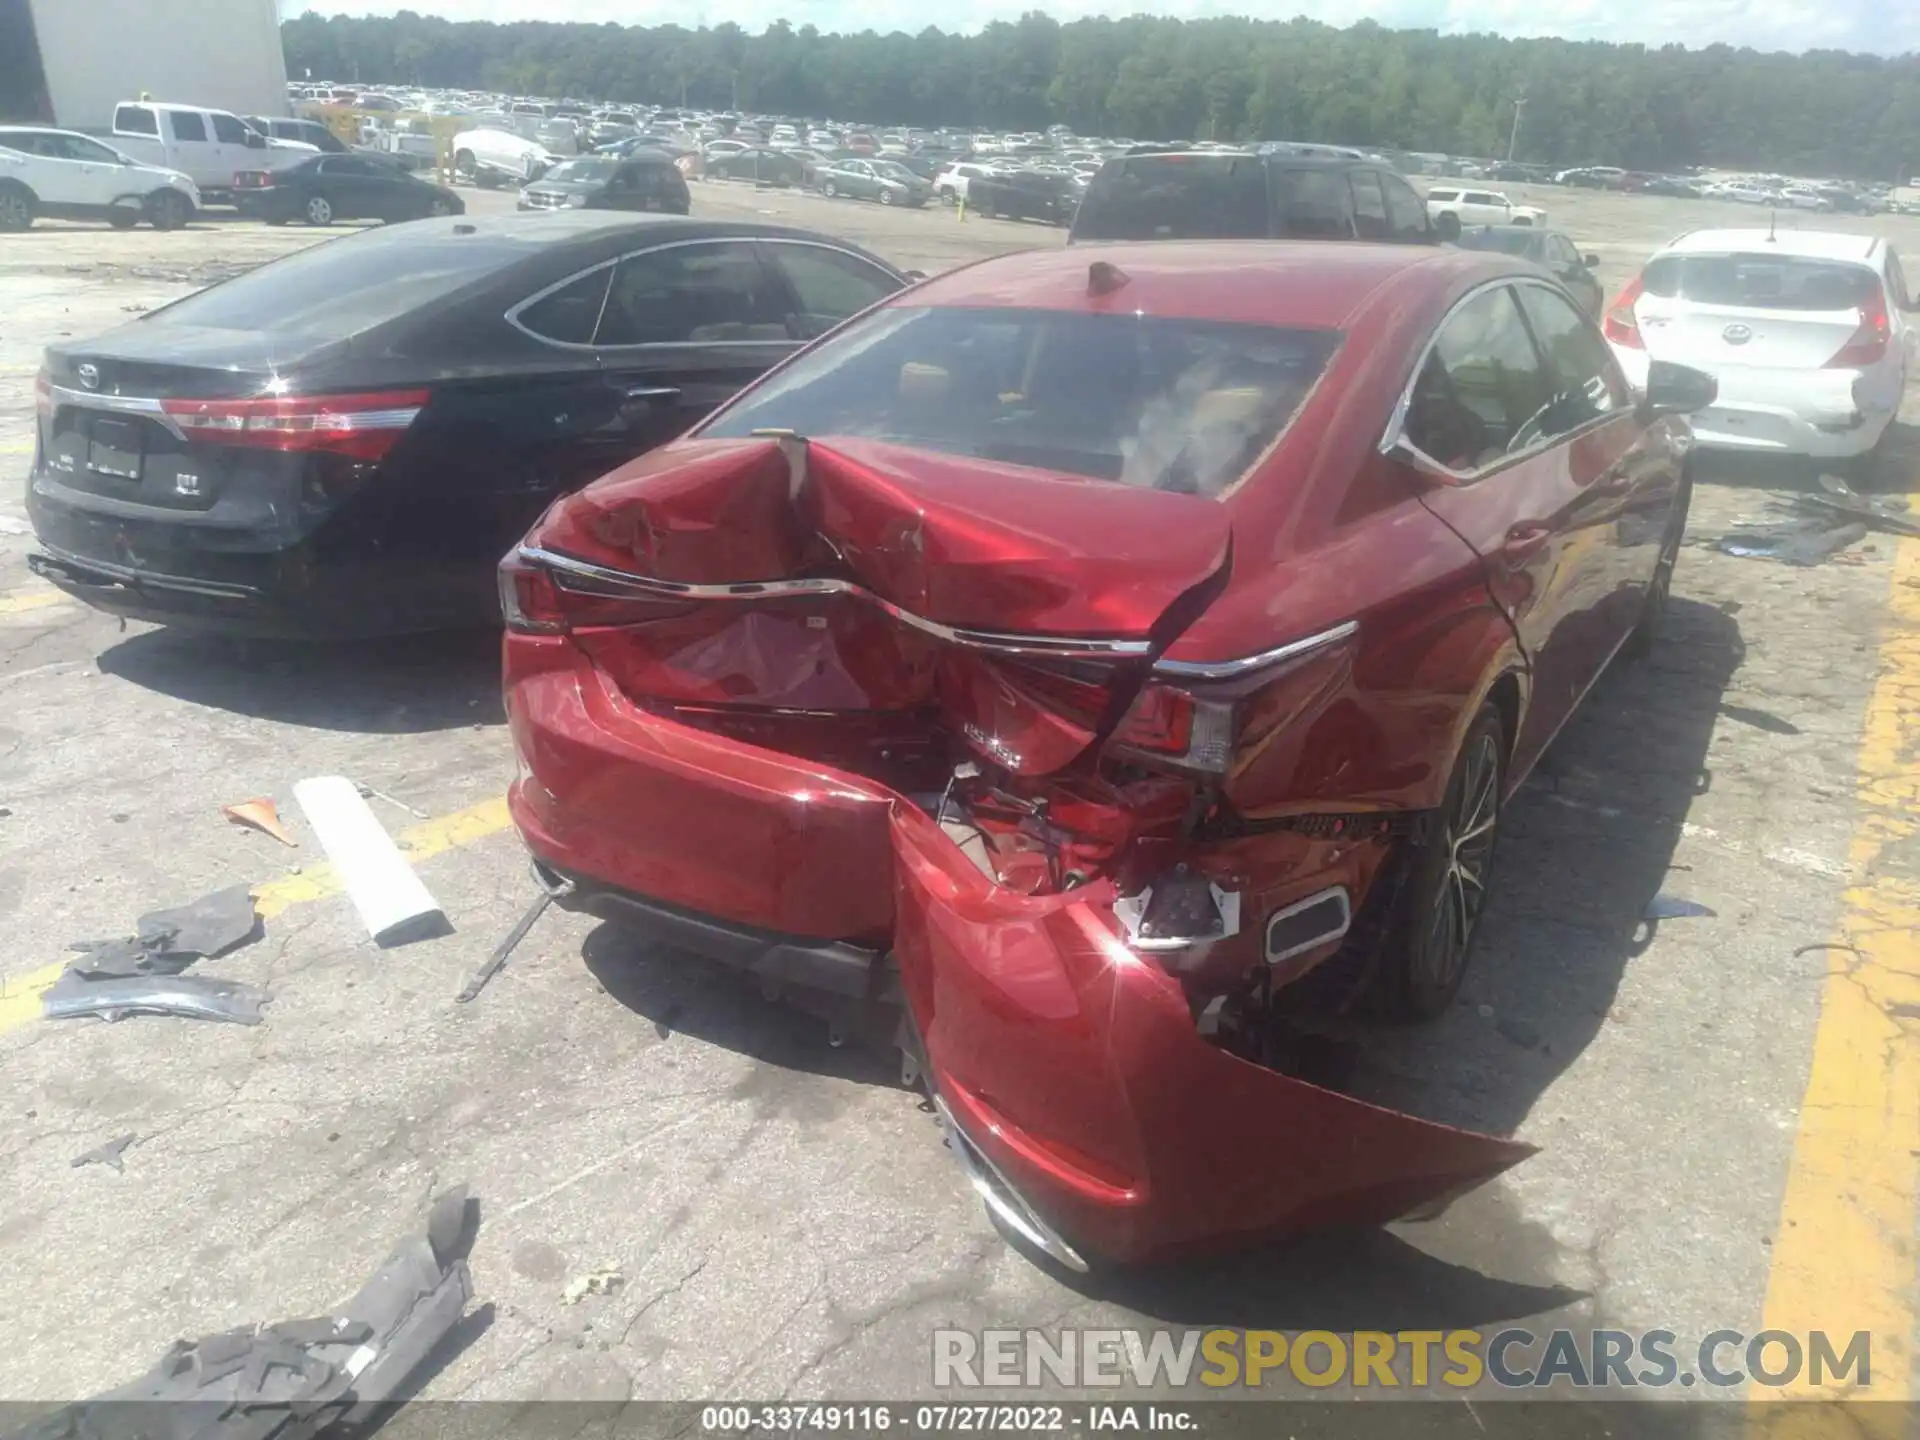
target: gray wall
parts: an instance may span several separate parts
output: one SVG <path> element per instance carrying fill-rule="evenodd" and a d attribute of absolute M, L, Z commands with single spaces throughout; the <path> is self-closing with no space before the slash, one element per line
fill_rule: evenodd
<path fill-rule="evenodd" d="M 275 0 L 30 0 L 43 68 L 56 123 L 72 128 L 108 128 L 115 103 L 149 92 L 155 101 L 200 105 L 244 114 L 287 115 L 286 76 Z"/>

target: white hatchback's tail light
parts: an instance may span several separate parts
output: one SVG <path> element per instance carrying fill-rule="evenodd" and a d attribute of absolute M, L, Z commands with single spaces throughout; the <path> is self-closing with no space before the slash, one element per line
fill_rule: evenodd
<path fill-rule="evenodd" d="M 1843 347 L 1827 362 L 1825 368 L 1857 369 L 1879 363 L 1885 358 L 1891 338 L 1891 320 L 1883 289 L 1876 281 L 1871 287 L 1860 308 L 1861 317 L 1859 325 Z"/>

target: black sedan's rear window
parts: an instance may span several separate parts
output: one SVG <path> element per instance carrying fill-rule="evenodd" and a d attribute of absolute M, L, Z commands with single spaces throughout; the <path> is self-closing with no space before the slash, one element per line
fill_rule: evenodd
<path fill-rule="evenodd" d="M 391 232 L 373 231 L 305 249 L 188 297 L 145 316 L 147 322 L 244 331 L 263 331 L 328 339 L 346 337 L 391 320 L 480 281 L 533 252 L 530 244 L 501 235 L 406 237 L 403 243 Z"/>
<path fill-rule="evenodd" d="M 797 360 L 719 415 L 702 434 L 741 438 L 761 429 L 786 429 L 809 437 L 858 437 L 1149 488 L 1216 497 L 1230 489 L 1289 423 L 1340 341 L 1340 333 L 1164 317 L 1015 309 L 889 307 L 866 317 Z"/>

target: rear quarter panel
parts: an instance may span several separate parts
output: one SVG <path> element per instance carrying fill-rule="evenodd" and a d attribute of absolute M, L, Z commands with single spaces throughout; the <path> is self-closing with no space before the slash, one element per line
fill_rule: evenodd
<path fill-rule="evenodd" d="M 1423 809 L 1439 803 L 1461 736 L 1500 676 L 1525 669 L 1510 625 L 1488 592 L 1480 556 L 1421 503 L 1424 483 L 1377 450 L 1425 338 L 1456 296 L 1479 277 L 1455 280 L 1417 265 L 1377 291 L 1350 318 L 1344 342 L 1277 447 L 1229 500 L 1235 539 L 1235 581 L 1170 653 L 1176 659 L 1214 659 L 1251 654 L 1352 621 L 1359 627 L 1352 641 L 1303 668 L 1277 670 L 1243 698 L 1244 730 L 1227 792 L 1238 809 L 1253 818 L 1328 811 Z"/>

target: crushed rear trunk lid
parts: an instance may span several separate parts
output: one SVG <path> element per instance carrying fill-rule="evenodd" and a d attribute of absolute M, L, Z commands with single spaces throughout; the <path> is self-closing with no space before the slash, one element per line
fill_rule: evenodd
<path fill-rule="evenodd" d="M 636 702 L 658 703 L 948 722 L 982 758 L 1028 777 L 1062 771 L 1113 729 L 1136 695 L 1155 659 L 1223 587 L 1230 569 L 1230 529 L 1223 507 L 1193 496 L 1094 482 L 996 462 L 906 450 L 870 440 L 814 442 L 783 436 L 675 447 L 559 503 L 530 536 L 522 556 L 549 568 L 576 639 Z"/>

